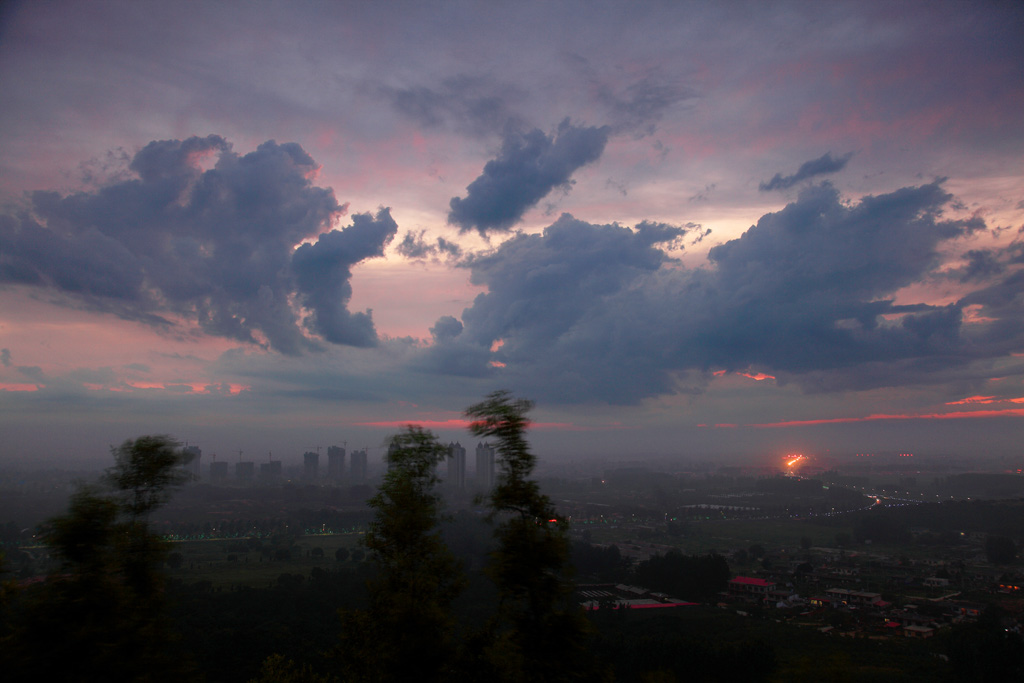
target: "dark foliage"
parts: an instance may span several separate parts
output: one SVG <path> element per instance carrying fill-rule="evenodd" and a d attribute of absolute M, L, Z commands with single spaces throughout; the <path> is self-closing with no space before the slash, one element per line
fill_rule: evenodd
<path fill-rule="evenodd" d="M 531 401 L 512 397 L 508 392 L 495 392 L 482 402 L 467 409 L 466 414 L 473 422 L 470 430 L 477 436 L 495 439 L 500 474 L 487 502 L 496 525 L 494 533 L 496 545 L 485 570 L 497 588 L 499 601 L 496 615 L 476 645 L 484 645 L 484 657 L 467 662 L 473 676 L 512 681 L 551 681 L 584 680 L 592 674 L 584 658 L 588 626 L 581 609 L 571 598 L 574 586 L 571 576 L 570 551 L 566 521 L 558 516 L 550 499 L 540 492 L 537 482 L 530 478 L 536 461 L 525 438 Z"/>
<path fill-rule="evenodd" d="M 391 681 L 404 680 L 435 681 L 445 679 L 453 664 L 455 649 L 453 638 L 455 624 L 451 612 L 451 604 L 464 586 L 465 580 L 458 562 L 442 540 L 440 531 L 441 501 L 434 491 L 437 481 L 436 467 L 448 454 L 433 434 L 410 425 L 406 431 L 394 437 L 388 456 L 388 471 L 378 493 L 368 502 L 377 514 L 363 540 L 377 572 L 367 584 L 369 604 L 365 610 L 343 611 L 341 641 L 336 652 L 342 678 L 351 681 Z"/>
<path fill-rule="evenodd" d="M 1000 683 L 1024 680 L 1024 640 L 1019 633 L 1010 632 L 1004 629 L 1001 623 L 1001 611 L 991 605 L 976 623 L 955 625 L 948 639 L 948 655 L 957 680 L 974 683 Z"/>
<path fill-rule="evenodd" d="M 701 556 L 687 556 L 677 551 L 670 551 L 663 555 L 656 555 L 638 564 L 634 571 L 633 579 L 636 584 L 686 600 L 697 601 L 713 600 L 716 595 L 726 589 L 731 573 L 727 562 L 724 557 L 716 554 Z"/>
<path fill-rule="evenodd" d="M 991 535 L 986 539 L 985 546 L 986 557 L 990 563 L 997 564 L 1009 564 L 1015 561 L 1017 553 L 1017 549 L 1012 539 L 1002 536 Z"/>
<path fill-rule="evenodd" d="M 165 609 L 163 578 L 160 570 L 167 556 L 167 545 L 151 530 L 148 515 L 167 500 L 172 488 L 187 479 L 182 466 L 189 457 L 167 436 L 148 436 L 126 442 L 112 451 L 116 464 L 105 476 L 106 489 L 82 487 L 73 495 L 67 513 L 51 520 L 43 538 L 61 562 L 60 570 L 44 583 L 24 592 L 19 601 L 17 625 L 4 639 L 6 674 L 18 680 L 20 676 L 57 681 L 158 681 L 179 679 L 185 672 L 184 661 L 176 651 Z"/>

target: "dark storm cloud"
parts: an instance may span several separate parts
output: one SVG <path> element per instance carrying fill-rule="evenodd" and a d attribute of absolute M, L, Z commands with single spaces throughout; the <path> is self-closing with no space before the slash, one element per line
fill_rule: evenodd
<path fill-rule="evenodd" d="M 446 374 L 474 377 L 487 376 L 495 371 L 492 363 L 506 363 L 527 373 L 567 360 L 558 347 L 603 316 L 647 276 L 671 260 L 657 247 L 678 241 L 686 232 L 684 228 L 645 222 L 631 229 L 617 225 L 591 225 L 566 214 L 538 235 L 518 234 L 491 253 L 469 258 L 472 283 L 489 287 L 487 292 L 478 295 L 472 306 L 464 311 L 462 322 L 450 317 L 440 319 L 432 330 L 435 343 L 421 360 L 421 367 Z M 551 397 L 554 384 L 587 363 L 599 360 L 593 353 L 573 359 L 570 365 L 555 369 L 544 392 Z M 583 388 L 579 382 L 564 386 L 565 393 L 578 393 Z M 494 353 L 489 350 L 494 344 L 501 344 Z"/>
<path fill-rule="evenodd" d="M 1024 264 L 1024 243 L 1018 242 L 1010 245 L 1006 250 L 1008 254 L 1010 263 L 1019 264 Z M 1020 231 L 1024 233 L 1024 228 Z"/>
<path fill-rule="evenodd" d="M 962 307 L 979 306 L 981 315 L 988 320 L 983 326 L 984 334 L 979 334 L 972 340 L 977 348 L 977 353 L 992 356 L 1011 353 L 1021 353 L 1024 334 L 1024 270 L 1016 269 L 1001 279 L 964 297 L 959 303 Z"/>
<path fill-rule="evenodd" d="M 575 126 L 566 119 L 559 125 L 555 134 L 549 136 L 537 128 L 527 133 L 507 131 L 498 157 L 486 163 L 482 174 L 467 187 L 467 197 L 451 199 L 448 223 L 459 227 L 463 232 L 475 229 L 485 236 L 488 231 L 508 231 L 523 215 L 556 188 L 570 186 L 572 174 L 581 167 L 597 160 L 602 154 L 608 139 L 609 128 Z"/>
<path fill-rule="evenodd" d="M 658 248 L 678 243 L 687 229 L 642 223 L 633 230 L 613 225 L 591 225 L 565 215 L 539 235 L 517 235 L 490 254 L 469 259 L 473 283 L 488 286 L 463 313 L 461 331 L 455 321 L 439 322 L 434 345 L 426 355 L 424 364 L 444 373 L 458 359 L 461 374 L 470 374 L 465 364 L 475 362 L 474 373 L 499 375 L 506 385 L 552 401 L 599 400 L 631 404 L 651 396 L 679 391 L 681 377 L 700 378 L 715 370 L 759 370 L 818 392 L 925 381 L 948 369 L 1024 347 L 1024 326 L 1019 294 L 1024 274 L 1011 275 L 959 302 L 943 306 L 893 303 L 892 293 L 933 275 L 940 264 L 939 246 L 985 227 L 979 219 L 947 220 L 941 210 L 953 199 L 938 182 L 846 203 L 829 183 L 807 188 L 783 210 L 765 215 L 739 238 L 715 247 L 709 253 L 710 267 L 687 271 Z M 964 308 L 974 303 L 997 321 L 982 327 L 966 327 Z"/>
<path fill-rule="evenodd" d="M 989 277 L 1000 274 L 1004 270 L 1004 266 L 998 259 L 993 250 L 971 250 L 966 253 L 969 262 L 960 274 L 960 281 L 965 283 L 972 281 L 983 280 Z"/>
<path fill-rule="evenodd" d="M 760 191 L 767 191 L 790 188 L 799 183 L 812 177 L 834 173 L 843 169 L 852 157 L 852 152 L 836 158 L 832 157 L 831 152 L 827 152 L 822 157 L 803 163 L 793 175 L 784 176 L 780 173 L 776 173 L 769 181 L 760 183 L 759 187 Z"/>
<path fill-rule="evenodd" d="M 370 311 L 351 313 L 346 308 L 352 294 L 350 282 L 352 266 L 367 258 L 383 256 L 384 248 L 397 231 L 397 225 L 387 209 L 381 209 L 375 217 L 365 214 L 354 215 L 352 226 L 342 231 L 333 230 L 320 236 L 316 244 L 305 244 L 295 251 L 292 264 L 304 305 L 312 311 L 305 321 L 308 328 L 333 343 L 364 347 L 376 345 L 377 339 Z"/>
<path fill-rule="evenodd" d="M 113 182 L 94 191 L 63 195 L 53 192 L 34 192 L 29 211 L 0 217 L 0 282 L 34 285 L 72 295 L 72 303 L 115 312 L 125 317 L 157 324 L 166 323 L 164 314 L 179 315 L 195 321 L 208 334 L 269 346 L 290 355 L 318 345 L 302 332 L 292 298 L 297 292 L 312 313 L 306 325 L 332 342 L 365 345 L 376 339 L 369 313 L 350 315 L 344 308 L 351 293 L 347 282 L 352 264 L 378 254 L 397 229 L 389 216 L 355 216 L 352 226 L 341 232 L 330 228 L 345 212 L 330 189 L 311 184 L 319 166 L 298 144 L 268 141 L 246 155 L 235 154 L 224 137 L 212 136 L 150 142 L 133 157 L 129 168 L 137 177 Z M 320 235 L 320 240 L 305 251 L 299 263 L 293 264 L 294 245 Z M 313 283 L 310 273 L 314 268 L 323 280 Z"/>

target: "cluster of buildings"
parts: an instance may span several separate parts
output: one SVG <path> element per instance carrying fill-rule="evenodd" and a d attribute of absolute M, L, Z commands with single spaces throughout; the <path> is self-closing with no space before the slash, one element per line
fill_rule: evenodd
<path fill-rule="evenodd" d="M 837 587 L 831 587 L 808 598 L 802 598 L 794 590 L 792 584 L 781 584 L 769 579 L 744 576 L 737 576 L 729 581 L 728 592 L 731 599 L 790 612 L 795 621 L 817 626 L 824 632 L 836 630 L 832 623 L 844 623 L 846 627 L 840 627 L 844 634 L 859 635 L 899 635 L 912 638 L 930 638 L 943 626 L 979 618 L 986 604 L 968 600 L 958 599 L 959 593 L 936 599 L 920 599 L 913 605 L 908 600 L 898 605 L 883 599 L 880 593 Z M 1008 626 L 1018 630 L 1022 627 L 1019 621 L 1012 619 Z M 841 619 L 829 618 L 830 614 L 843 615 Z"/>
<path fill-rule="evenodd" d="M 192 457 L 186 467 L 194 477 L 215 484 L 237 483 L 242 484 L 257 482 L 272 483 L 283 480 L 285 476 L 282 462 L 269 456 L 267 462 L 258 463 L 241 459 L 241 453 L 238 461 L 231 463 L 225 460 L 217 460 L 215 454 L 204 470 L 201 449 L 193 445 L 187 445 L 182 449 Z M 344 447 L 331 445 L 327 450 L 327 469 L 325 477 L 321 477 L 319 462 L 320 458 L 319 451 L 307 451 L 303 455 L 301 478 L 310 482 L 323 480 L 341 483 L 362 484 L 367 481 L 367 453 L 365 449 L 352 451 L 348 456 Z M 346 454 L 349 461 L 346 465 Z"/>
<path fill-rule="evenodd" d="M 215 454 L 204 470 L 201 449 L 193 445 L 186 445 L 183 450 L 192 457 L 187 466 L 193 477 L 215 484 L 227 484 L 272 483 L 283 480 L 285 476 L 281 461 L 269 457 L 267 462 L 258 463 L 240 459 L 233 463 L 226 460 L 217 460 Z M 359 485 L 367 483 L 369 477 L 367 448 L 347 452 L 344 446 L 331 445 L 326 449 L 326 472 L 322 472 L 319 447 L 314 451 L 307 451 L 303 455 L 301 472 L 297 475 L 304 481 L 315 482 L 345 483 L 351 485 Z M 467 491 L 467 451 L 459 442 L 449 443 L 444 481 L 447 487 L 454 492 Z M 476 445 L 472 488 L 479 491 L 488 491 L 493 487 L 495 479 L 495 448 L 487 442 L 481 442 Z"/>
<path fill-rule="evenodd" d="M 457 492 L 467 491 L 466 463 L 467 459 L 467 451 L 459 442 L 449 443 L 445 482 L 450 489 Z M 487 442 L 479 442 L 476 447 L 475 454 L 475 489 L 482 491 L 488 491 L 493 487 L 495 479 L 495 448 Z"/>

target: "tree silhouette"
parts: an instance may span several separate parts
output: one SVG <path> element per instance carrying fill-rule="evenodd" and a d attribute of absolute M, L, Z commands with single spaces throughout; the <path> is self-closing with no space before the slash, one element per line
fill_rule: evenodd
<path fill-rule="evenodd" d="M 167 555 L 167 544 L 151 531 L 148 515 L 166 500 L 171 488 L 188 479 L 181 466 L 191 458 L 168 436 L 144 436 L 111 449 L 116 463 L 102 480 L 106 487 L 82 486 L 73 494 L 67 513 L 50 520 L 43 538 L 62 565 L 42 586 L 26 595 L 22 622 L 10 640 L 10 672 L 17 680 L 19 672 L 30 673 L 35 679 L 75 681 L 154 681 L 179 679 L 182 674 L 181 660 L 170 655 L 170 632 L 163 610 L 163 580 L 159 570 Z"/>
<path fill-rule="evenodd" d="M 558 516 L 549 498 L 540 492 L 537 482 L 530 478 L 537 462 L 524 435 L 529 423 L 526 415 L 533 406 L 531 401 L 514 397 L 506 391 L 499 391 L 467 409 L 466 416 L 472 420 L 470 431 L 476 436 L 496 439 L 496 451 L 500 473 L 488 499 L 497 547 L 491 554 L 486 572 L 497 587 L 499 598 L 497 613 L 491 623 L 485 664 L 491 667 L 491 675 L 501 680 L 526 681 L 555 681 L 591 678 L 582 658 L 588 626 L 579 606 L 570 600 L 574 586 L 571 580 L 570 551 L 566 520 Z"/>
<path fill-rule="evenodd" d="M 446 678 L 454 660 L 452 602 L 462 589 L 465 580 L 459 563 L 443 542 L 439 529 L 442 503 L 434 490 L 439 480 L 435 469 L 448 452 L 430 432 L 410 424 L 405 431 L 393 437 L 388 456 L 389 469 L 378 492 L 368 503 L 377 513 L 363 541 L 377 570 L 375 577 L 368 581 L 369 604 L 368 609 L 342 612 L 343 629 L 337 654 L 342 663 L 344 679 L 356 681 L 434 681 Z"/>

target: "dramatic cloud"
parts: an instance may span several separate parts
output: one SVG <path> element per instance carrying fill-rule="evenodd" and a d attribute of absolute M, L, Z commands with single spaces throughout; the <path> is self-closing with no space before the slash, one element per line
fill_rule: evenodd
<path fill-rule="evenodd" d="M 475 229 L 485 236 L 489 231 L 506 231 L 521 219 L 522 215 L 556 188 L 570 186 L 572 174 L 581 167 L 597 160 L 602 154 L 608 139 L 608 127 L 577 127 L 566 119 L 559 125 L 555 134 L 550 136 L 537 128 L 525 134 L 513 130 L 506 134 L 499 156 L 486 164 L 482 174 L 467 187 L 467 197 L 451 199 L 447 223 L 458 226 L 463 232 Z"/>
<path fill-rule="evenodd" d="M 622 299 L 638 294 L 633 287 L 670 260 L 659 247 L 678 241 L 685 233 L 685 229 L 661 224 L 643 223 L 631 229 L 617 225 L 591 225 L 566 214 L 539 235 L 518 234 L 490 254 L 476 256 L 469 261 L 472 283 L 487 286 L 489 291 L 477 296 L 472 306 L 464 311 L 462 322 L 450 317 L 441 318 L 432 330 L 435 343 L 424 359 L 425 366 L 437 372 L 467 376 L 486 376 L 503 363 L 527 374 L 538 371 L 537 382 L 558 382 L 565 373 L 575 373 L 584 365 L 601 364 L 611 351 L 604 347 L 603 333 L 589 338 L 587 328 L 607 315 L 628 317 L 628 312 L 619 309 Z M 586 353 L 544 378 L 541 367 L 566 361 L 561 347 L 593 344 Z M 586 379 L 582 378 L 563 388 L 566 395 L 579 393 Z M 619 366 L 625 381 L 631 361 Z M 613 355 L 626 355 L 629 349 L 618 349 Z M 598 380 L 617 369 L 608 367 Z M 637 376 L 630 385 L 644 381 Z"/>
<path fill-rule="evenodd" d="M 350 282 L 352 266 L 370 257 L 383 256 L 384 248 L 397 232 L 397 225 L 387 209 L 381 209 L 375 218 L 366 213 L 353 216 L 352 226 L 342 231 L 333 230 L 321 235 L 315 244 L 305 244 L 295 251 L 292 264 L 304 305 L 313 312 L 304 320 L 308 328 L 333 343 L 365 347 L 375 345 L 377 340 L 370 311 L 352 314 L 346 308 L 352 294 Z"/>
<path fill-rule="evenodd" d="M 967 282 L 979 280 L 983 280 L 989 277 L 1000 274 L 1004 270 L 1004 266 L 998 259 L 995 253 L 991 250 L 970 250 L 965 255 L 969 262 L 960 275 L 960 282 Z"/>
<path fill-rule="evenodd" d="M 208 334 L 265 345 L 290 355 L 317 346 L 300 328 L 293 295 L 310 311 L 305 327 L 331 342 L 366 346 L 376 340 L 369 312 L 352 315 L 344 308 L 352 292 L 348 282 L 352 264 L 379 254 L 398 228 L 385 210 L 376 217 L 354 216 L 352 226 L 342 231 L 331 229 L 347 208 L 338 203 L 332 190 L 311 184 L 319 167 L 298 144 L 268 141 L 249 154 L 237 155 L 223 137 L 213 136 L 150 142 L 133 157 L 130 167 L 136 178 L 115 181 L 96 190 L 62 196 L 54 192 L 34 192 L 27 212 L 0 216 L 0 283 L 28 285 L 60 292 L 87 306 L 155 324 L 167 324 L 173 315 L 194 321 Z M 300 242 L 319 236 L 317 243 L 294 250 Z"/>
<path fill-rule="evenodd" d="M 795 174 L 787 176 L 777 173 L 767 182 L 761 182 L 758 188 L 762 191 L 767 191 L 790 188 L 799 183 L 812 177 L 834 173 L 844 169 L 853 154 L 849 153 L 837 158 L 833 158 L 830 151 L 820 158 L 805 162 L 800 166 Z"/>
<path fill-rule="evenodd" d="M 473 282 L 488 286 L 461 318 L 438 321 L 428 362 L 435 371 L 477 376 L 496 375 L 507 384 L 548 400 L 634 403 L 648 396 L 697 389 L 712 371 L 722 369 L 799 384 L 809 391 L 828 391 L 923 382 L 947 369 L 1024 348 L 1024 319 L 1019 302 L 1024 272 L 1017 272 L 951 305 L 895 304 L 892 294 L 935 273 L 940 265 L 939 246 L 984 228 L 980 219 L 943 219 L 943 207 L 953 199 L 938 183 L 905 188 L 850 204 L 828 183 L 803 189 L 797 200 L 780 211 L 765 215 L 739 238 L 715 247 L 709 253 L 710 267 L 686 271 L 658 247 L 680 240 L 686 229 L 643 223 L 633 230 L 613 225 L 591 225 L 564 215 L 541 235 L 517 235 L 492 253 L 469 260 Z M 991 322 L 966 328 L 965 306 L 976 305 Z"/>

